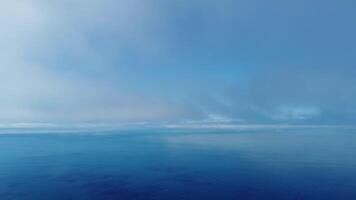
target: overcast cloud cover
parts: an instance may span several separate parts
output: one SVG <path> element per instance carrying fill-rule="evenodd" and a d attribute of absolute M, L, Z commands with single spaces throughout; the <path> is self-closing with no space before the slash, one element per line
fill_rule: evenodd
<path fill-rule="evenodd" d="M 254 124 L 322 124 L 326 125 L 343 124 L 353 125 L 356 121 L 356 25 L 355 0 L 307 0 L 293 1 L 273 0 L 269 1 L 255 0 L 184 0 L 178 1 L 156 0 L 65 0 L 59 1 L 37 0 L 0 0 L 0 123 L 61 123 L 106 122 L 110 123 L 143 122 L 165 123 L 188 122 Z"/>

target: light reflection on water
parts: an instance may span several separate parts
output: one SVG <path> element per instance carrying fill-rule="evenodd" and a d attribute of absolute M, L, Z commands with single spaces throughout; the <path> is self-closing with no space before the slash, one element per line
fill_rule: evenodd
<path fill-rule="evenodd" d="M 353 130 L 311 130 L 256 131 L 240 132 L 197 132 L 191 131 L 175 132 L 152 130 L 122 133 L 73 135 L 69 134 L 17 135 L 0 135 L 0 200 L 21 199 L 25 200 L 70 199 L 80 200 L 95 199 L 195 199 L 309 199 L 356 199 L 356 135 Z"/>

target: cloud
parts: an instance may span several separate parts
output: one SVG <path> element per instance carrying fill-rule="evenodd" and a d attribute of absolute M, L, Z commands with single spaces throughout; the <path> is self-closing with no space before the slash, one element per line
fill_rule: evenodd
<path fill-rule="evenodd" d="M 266 123 L 327 124 L 352 123 L 356 122 L 356 89 L 353 42 L 354 30 L 349 25 L 355 15 L 348 3 L 334 4 L 330 2 L 315 1 L 315 6 L 310 6 L 305 0 L 295 3 L 275 1 L 266 3 L 261 1 L 193 1 L 184 0 L 180 2 L 127 0 L 90 0 L 86 1 L 72 0 L 55 1 L 37 0 L 2 0 L 0 4 L 1 9 L 0 16 L 0 121 L 8 123 L 17 122 L 49 122 L 53 123 L 86 122 L 104 122 L 151 121 L 164 123 L 168 121 L 203 122 L 213 124 L 250 123 Z"/>
<path fill-rule="evenodd" d="M 135 93 L 120 86 L 120 78 L 112 75 L 116 64 L 107 53 L 112 50 L 108 44 L 109 50 L 102 51 L 91 37 L 104 37 L 114 33 L 122 42 L 127 41 L 136 44 L 140 44 L 140 50 L 144 47 L 153 47 L 144 32 L 149 24 L 150 13 L 146 13 L 148 7 L 139 1 L 109 1 L 70 1 L 52 2 L 37 0 L 24 0 L 14 1 L 1 1 L 0 24 L 2 28 L 0 39 L 0 88 L 1 108 L 0 120 L 21 122 L 32 121 L 46 122 L 91 121 L 131 121 L 169 119 L 179 114 L 179 107 L 168 101 L 153 97 Z"/>
<path fill-rule="evenodd" d="M 329 66 L 311 68 L 302 66 L 294 67 L 283 66 L 285 67 L 271 67 L 262 69 L 243 85 L 233 86 L 223 92 L 216 92 L 215 95 L 207 94 L 199 99 L 202 105 L 200 106 L 205 113 L 215 113 L 222 114 L 229 118 L 238 118 L 251 123 L 286 123 L 309 124 L 351 124 L 355 122 L 356 118 L 356 104 L 354 103 L 356 99 L 355 79 L 353 78 L 356 72 L 353 68 L 345 67 L 327 67 Z"/>

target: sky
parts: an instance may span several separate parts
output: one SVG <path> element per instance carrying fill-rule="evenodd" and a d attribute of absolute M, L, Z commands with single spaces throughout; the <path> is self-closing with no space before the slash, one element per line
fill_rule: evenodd
<path fill-rule="evenodd" d="M 0 0 L 0 124 L 15 123 L 191 123 L 284 124 L 354 125 L 356 121 L 356 11 L 356 2 L 352 0 L 302 0 L 296 1 L 274 0 L 178 0 L 63 0 L 59 1 L 37 0 Z"/>

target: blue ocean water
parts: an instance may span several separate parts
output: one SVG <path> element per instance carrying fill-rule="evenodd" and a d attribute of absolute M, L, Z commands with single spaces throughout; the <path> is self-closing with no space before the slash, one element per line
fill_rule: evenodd
<path fill-rule="evenodd" d="M 289 130 L 278 130 L 236 131 L 179 131 L 157 130 L 123 131 L 65 134 L 0 134 L 0 200 L 132 200 L 184 200 L 238 199 L 245 200 L 321 200 L 328 199 L 349 200 L 356 199 L 356 134 L 354 130 L 334 129 L 307 129 Z"/>

